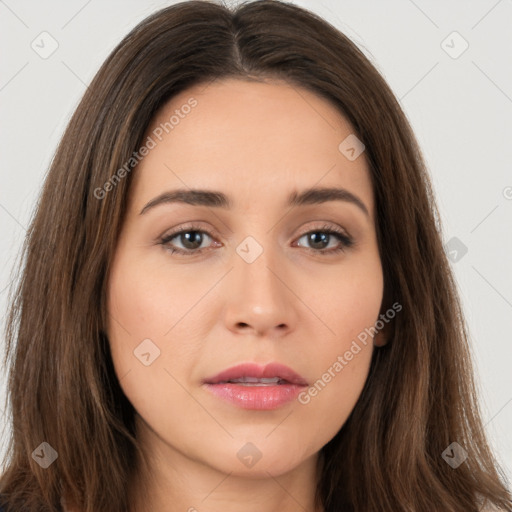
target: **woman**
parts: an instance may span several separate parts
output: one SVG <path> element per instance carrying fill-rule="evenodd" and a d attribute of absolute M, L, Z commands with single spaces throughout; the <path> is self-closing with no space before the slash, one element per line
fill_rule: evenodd
<path fill-rule="evenodd" d="M 233 11 L 206 1 L 185 2 L 163 9 L 142 22 L 115 49 L 95 77 L 68 126 L 51 167 L 26 243 L 26 262 L 8 322 L 9 391 L 13 436 L 0 486 L 5 510 L 123 511 L 208 510 L 291 511 L 475 511 L 498 506 L 511 511 L 511 499 L 487 444 L 475 394 L 465 326 L 450 267 L 443 251 L 436 206 L 421 154 L 407 120 L 384 80 L 354 44 L 324 20 L 291 4 L 267 0 L 245 4 Z"/>

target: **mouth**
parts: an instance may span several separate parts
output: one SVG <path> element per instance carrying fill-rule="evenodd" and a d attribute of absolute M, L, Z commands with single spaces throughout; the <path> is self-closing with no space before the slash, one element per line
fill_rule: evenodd
<path fill-rule="evenodd" d="M 289 384 L 288 381 L 279 377 L 268 378 L 242 377 L 241 378 L 226 380 L 218 383 L 228 383 L 239 384 L 245 386 L 267 386 Z"/>
<path fill-rule="evenodd" d="M 264 366 L 260 366 L 253 363 L 247 363 L 232 367 L 213 376 L 206 378 L 203 382 L 204 387 L 215 396 L 231 404 L 244 409 L 261 410 L 269 410 L 281 407 L 293 400 L 308 383 L 303 377 L 287 366 L 277 363 L 271 363 Z"/>
<path fill-rule="evenodd" d="M 245 385 L 273 385 L 294 384 L 302 386 L 307 386 L 308 384 L 306 380 L 296 372 L 290 368 L 280 363 L 272 363 L 262 366 L 252 363 L 239 364 L 203 380 L 207 384 L 233 383 Z"/>

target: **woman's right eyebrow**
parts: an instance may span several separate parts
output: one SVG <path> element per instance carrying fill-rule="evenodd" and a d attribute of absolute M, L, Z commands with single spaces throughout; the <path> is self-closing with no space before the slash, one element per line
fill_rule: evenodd
<path fill-rule="evenodd" d="M 144 214 L 153 208 L 159 205 L 169 204 L 178 202 L 198 206 L 213 207 L 227 209 L 232 209 L 234 203 L 227 195 L 220 191 L 200 189 L 177 189 L 164 192 L 151 200 L 143 207 L 139 215 Z M 356 206 L 364 213 L 366 217 L 369 217 L 369 212 L 363 201 L 357 196 L 344 188 L 328 187 L 307 188 L 301 192 L 293 191 L 289 196 L 285 206 L 295 207 L 300 206 L 320 204 L 332 201 L 341 201 L 350 203 Z"/>

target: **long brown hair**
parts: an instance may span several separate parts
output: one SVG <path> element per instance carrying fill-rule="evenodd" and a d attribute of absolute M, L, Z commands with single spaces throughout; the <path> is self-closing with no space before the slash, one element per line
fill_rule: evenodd
<path fill-rule="evenodd" d="M 166 101 L 187 87 L 225 77 L 259 80 L 280 79 L 326 98 L 350 122 L 357 137 L 364 143 L 376 203 L 376 228 L 385 281 L 383 309 L 397 301 L 404 310 L 394 318 L 392 336 L 387 345 L 374 350 L 369 377 L 354 410 L 337 435 L 321 451 L 322 467 L 316 494 L 326 511 L 426 511 L 475 512 L 484 501 L 512 510 L 505 479 L 486 442 L 472 372 L 467 331 L 452 272 L 443 249 L 439 216 L 423 159 L 407 119 L 385 81 L 353 42 L 317 15 L 288 3 L 266 0 L 243 4 L 234 10 L 206 1 L 183 2 L 160 10 L 136 26 L 112 52 L 91 83 L 68 126 L 57 149 L 23 247 L 21 278 L 13 294 L 7 325 L 8 404 L 12 435 L 3 465 L 0 490 L 6 511 L 62 510 L 62 495 L 85 512 L 129 510 L 128 486 L 134 471 L 146 467 L 134 427 L 134 410 L 121 389 L 114 372 L 106 334 L 106 283 L 124 213 L 131 179 L 137 168 L 132 156 L 141 147 L 148 124 Z M 441 455 L 455 441 L 467 452 L 467 459 L 455 469 Z M 59 456 L 46 469 L 37 463 L 37 453 L 51 454 L 48 444 Z"/>

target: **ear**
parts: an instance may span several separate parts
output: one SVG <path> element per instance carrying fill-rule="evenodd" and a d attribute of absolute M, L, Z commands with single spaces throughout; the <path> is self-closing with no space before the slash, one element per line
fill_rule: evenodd
<path fill-rule="evenodd" d="M 374 346 L 379 347 L 385 346 L 388 342 L 390 338 L 390 325 L 386 323 L 385 327 L 376 333 L 373 339 Z"/>
<path fill-rule="evenodd" d="M 382 347 L 388 344 L 388 342 L 392 339 L 394 331 L 394 320 L 386 317 L 386 315 L 381 312 L 376 322 L 376 327 L 383 326 L 379 329 L 378 329 L 374 336 L 373 341 L 374 346 L 378 347 Z M 384 312 L 386 309 L 384 307 Z"/>

